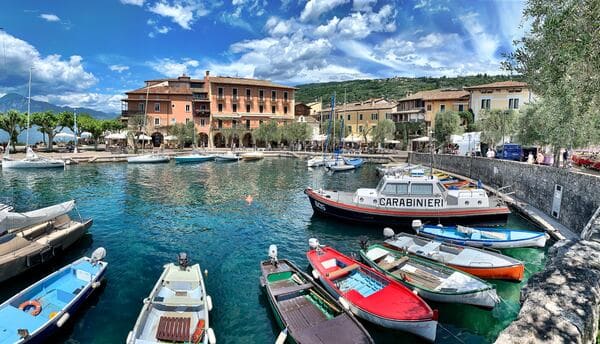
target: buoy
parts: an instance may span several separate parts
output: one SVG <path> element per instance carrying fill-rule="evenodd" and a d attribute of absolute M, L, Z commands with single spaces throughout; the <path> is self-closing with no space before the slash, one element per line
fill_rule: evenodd
<path fill-rule="evenodd" d="M 286 340 L 288 335 L 288 331 L 287 328 L 284 328 L 280 333 L 277 338 L 275 344 L 284 344 Z"/>
<path fill-rule="evenodd" d="M 216 344 L 216 337 L 213 329 L 211 328 L 210 327 L 207 331 L 208 341 L 211 344 Z"/>
<path fill-rule="evenodd" d="M 96 281 L 97 282 L 93 282 L 91 286 L 94 290 L 95 289 L 98 288 L 101 284 L 100 282 Z"/>
<path fill-rule="evenodd" d="M 311 275 L 315 278 L 314 279 L 318 280 L 320 276 L 320 275 L 318 271 L 313 269 L 311 273 L 313 274 Z"/>
<path fill-rule="evenodd" d="M 350 310 L 350 305 L 346 299 L 342 297 L 339 297 L 338 302 L 339 300 L 339 303 L 345 308 L 343 309 Z"/>
<path fill-rule="evenodd" d="M 252 195 L 248 195 L 246 198 L 246 203 L 247 201 L 248 205 L 252 204 L 253 200 L 253 199 Z"/>
<path fill-rule="evenodd" d="M 57 321 L 56 326 L 60 328 L 61 327 L 63 326 L 65 322 L 69 319 L 70 316 L 69 313 L 66 313 Z"/>
<path fill-rule="evenodd" d="M 208 276 L 208 271 L 206 268 L 204 271 L 204 275 L 207 276 Z"/>
<path fill-rule="evenodd" d="M 208 311 L 211 311 L 213 307 L 212 300 L 212 298 L 208 295 L 207 294 L 206 301 Z"/>
<path fill-rule="evenodd" d="M 40 314 L 42 310 L 42 307 L 40 302 L 36 300 L 29 300 L 20 304 L 18 308 L 23 311 L 27 311 L 25 310 L 33 306 L 33 309 L 29 314 L 33 315 L 31 316 L 36 316 Z"/>

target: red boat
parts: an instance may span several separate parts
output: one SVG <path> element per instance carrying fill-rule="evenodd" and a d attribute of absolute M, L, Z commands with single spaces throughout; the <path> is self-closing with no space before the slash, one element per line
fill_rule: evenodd
<path fill-rule="evenodd" d="M 310 239 L 311 248 L 307 253 L 307 257 L 313 269 L 313 274 L 335 298 L 339 298 L 340 302 L 357 316 L 380 326 L 409 332 L 434 342 L 436 335 L 438 313 L 430 308 L 420 297 L 403 285 L 389 278 L 385 275 L 357 261 L 346 256 L 332 248 L 320 246 L 316 239 Z"/>

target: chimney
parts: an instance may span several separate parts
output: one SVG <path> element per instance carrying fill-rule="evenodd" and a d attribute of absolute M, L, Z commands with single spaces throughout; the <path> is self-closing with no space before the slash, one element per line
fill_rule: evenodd
<path fill-rule="evenodd" d="M 206 70 L 205 75 L 207 77 L 211 76 L 210 75 L 210 71 L 208 70 Z"/>

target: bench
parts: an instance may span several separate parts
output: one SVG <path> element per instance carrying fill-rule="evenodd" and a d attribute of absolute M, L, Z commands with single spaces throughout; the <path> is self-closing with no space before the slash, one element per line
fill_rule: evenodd
<path fill-rule="evenodd" d="M 275 297 L 287 294 L 291 294 L 300 291 L 312 288 L 313 284 L 309 283 L 305 283 L 303 284 L 290 286 L 288 287 L 284 287 L 273 290 L 272 291 L 272 295 Z"/>
<path fill-rule="evenodd" d="M 334 279 L 346 274 L 347 273 L 351 271 L 359 268 L 359 265 L 357 264 L 352 264 L 350 265 L 345 267 L 334 271 L 329 273 L 327 276 L 330 279 Z"/>
<path fill-rule="evenodd" d="M 170 317 L 162 316 L 160 318 L 158 328 L 156 334 L 156 339 L 158 340 L 172 342 L 184 342 L 190 340 L 190 325 L 191 319 L 188 317 Z"/>

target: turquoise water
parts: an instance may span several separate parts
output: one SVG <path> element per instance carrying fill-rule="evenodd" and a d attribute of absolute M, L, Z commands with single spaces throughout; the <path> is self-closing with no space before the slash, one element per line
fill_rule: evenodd
<path fill-rule="evenodd" d="M 221 164 L 212 162 L 195 165 L 146 165 L 108 164 L 70 166 L 64 171 L 0 172 L 0 197 L 6 197 L 22 211 L 73 199 L 78 200 L 78 209 L 82 216 L 95 219 L 89 235 L 52 264 L 0 285 L 0 302 L 5 300 L 51 271 L 101 246 L 107 248 L 107 283 L 68 324 L 55 339 L 59 342 L 80 343 L 122 343 L 133 326 L 145 298 L 161 273 L 163 264 L 174 261 L 178 252 L 185 251 L 208 272 L 206 283 L 214 305 L 210 320 L 219 343 L 273 343 L 279 331 L 267 303 L 259 287 L 259 261 L 266 258 L 269 244 L 278 244 L 279 257 L 292 259 L 301 266 L 309 266 L 305 257 L 308 239 L 313 236 L 345 253 L 358 252 L 360 237 L 367 235 L 373 243 L 382 238 L 381 228 L 353 225 L 312 216 L 312 210 L 302 190 L 307 186 L 352 190 L 358 187 L 374 187 L 378 181 L 373 165 L 366 165 L 358 171 L 330 175 L 321 170 L 308 171 L 303 161 L 292 159 L 266 159 L 261 161 Z M 517 315 L 520 283 L 494 282 L 504 302 L 491 312 L 470 306 L 431 304 L 441 312 L 438 343 L 483 343 L 491 341 Z M 507 253 L 527 262 L 527 277 L 544 264 L 544 251 L 535 249 L 514 249 Z M 404 333 L 385 330 L 366 324 L 367 328 L 378 342 L 419 342 L 416 338 Z M 511 216 L 510 226 L 527 229 L 528 224 L 517 216 Z M 249 206 L 245 200 L 247 195 L 253 195 L 254 202 Z"/>

